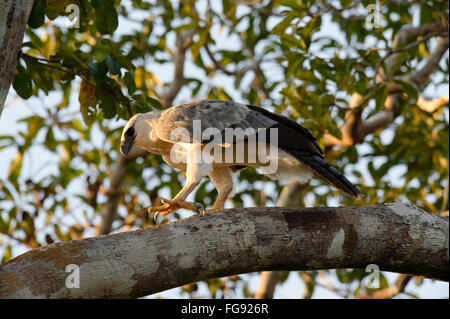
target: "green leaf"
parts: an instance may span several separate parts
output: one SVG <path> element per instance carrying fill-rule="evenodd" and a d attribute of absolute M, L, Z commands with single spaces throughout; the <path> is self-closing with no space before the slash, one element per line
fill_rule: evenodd
<path fill-rule="evenodd" d="M 281 3 L 284 7 L 285 6 L 292 8 L 292 9 L 300 11 L 302 8 L 300 4 L 300 1 L 296 0 L 282 0 Z"/>
<path fill-rule="evenodd" d="M 103 112 L 105 118 L 109 119 L 113 118 L 116 114 L 117 110 L 117 104 L 113 98 L 103 96 L 99 105 L 100 108 Z"/>
<path fill-rule="evenodd" d="M 14 145 L 15 141 L 14 137 L 10 136 L 3 135 L 5 136 L 0 136 L 0 150 L 7 147 Z"/>
<path fill-rule="evenodd" d="M 275 34 L 282 35 L 290 25 L 292 21 L 295 17 L 293 16 L 288 16 L 285 18 L 273 28 L 271 32 Z"/>
<path fill-rule="evenodd" d="M 97 111 L 95 107 L 92 107 L 85 104 L 80 104 L 80 111 L 82 115 L 83 121 L 84 121 L 86 125 L 91 125 L 95 122 L 97 114 Z"/>
<path fill-rule="evenodd" d="M 114 6 L 114 1 L 106 0 L 93 0 L 92 4 L 95 9 L 94 18 L 97 29 L 101 34 L 109 34 L 113 33 L 116 29 L 118 25 L 118 17 L 117 12 Z"/>
<path fill-rule="evenodd" d="M 54 152 L 56 151 L 57 142 L 55 138 L 53 132 L 53 130 L 50 126 L 47 132 L 44 144 L 48 149 Z"/>
<path fill-rule="evenodd" d="M 149 97 L 146 97 L 146 101 L 147 101 L 154 107 L 158 109 L 162 109 L 163 107 L 159 100 Z"/>
<path fill-rule="evenodd" d="M 44 24 L 45 20 L 45 16 L 46 0 L 35 0 L 28 20 L 28 25 L 32 28 L 38 28 Z"/>
<path fill-rule="evenodd" d="M 106 59 L 106 64 L 110 73 L 111 74 L 121 76 L 120 68 L 121 68 L 119 61 L 115 58 L 108 56 Z"/>
<path fill-rule="evenodd" d="M 28 46 L 40 51 L 44 45 L 42 41 L 39 36 L 37 36 L 35 32 L 33 30 L 29 29 L 25 31 L 25 34 L 30 38 L 31 42 L 31 44 L 28 42 L 26 46 Z M 22 45 L 25 46 L 25 43 Z"/>
<path fill-rule="evenodd" d="M 141 113 L 145 113 L 151 111 L 151 109 L 147 104 L 137 101 L 139 102 L 133 102 L 131 105 L 132 114 Z"/>
<path fill-rule="evenodd" d="M 101 61 L 103 62 L 96 62 L 92 61 L 88 63 L 88 66 L 90 71 L 93 76 L 96 83 L 99 84 L 105 82 L 107 71 L 108 73 L 108 68 L 107 64 L 105 60 Z"/>
<path fill-rule="evenodd" d="M 416 89 L 409 83 L 408 82 L 396 79 L 394 79 L 394 82 L 399 85 L 404 92 L 405 93 L 407 94 L 409 98 L 414 100 L 415 101 L 419 100 L 418 99 L 418 93 Z"/>
<path fill-rule="evenodd" d="M 2 265 L 12 258 L 12 250 L 11 245 L 7 245 L 4 250 L 3 255 L 1 262 Z"/>
<path fill-rule="evenodd" d="M 375 96 L 376 106 L 377 109 L 381 109 L 385 107 L 384 106 L 386 99 L 388 95 L 388 89 L 387 85 L 383 85 L 382 87 L 378 89 Z"/>
<path fill-rule="evenodd" d="M 15 155 L 9 167 L 8 174 L 8 178 L 11 182 L 16 183 L 19 176 L 20 176 L 20 172 L 22 167 L 22 162 L 23 156 L 21 151 L 18 151 Z"/>
<path fill-rule="evenodd" d="M 281 40 L 284 45 L 288 47 L 292 47 L 296 49 L 299 48 L 303 50 L 307 50 L 308 47 L 303 38 L 301 38 L 297 39 L 297 38 L 291 35 L 287 34 L 282 34 L 281 36 Z"/>
<path fill-rule="evenodd" d="M 54 88 L 53 79 L 52 75 L 49 71 L 49 68 L 43 65 L 37 61 L 27 56 L 23 56 L 23 58 L 26 63 L 27 70 L 33 81 L 38 88 L 44 91 L 47 96 L 48 92 Z"/>
<path fill-rule="evenodd" d="M 60 15 L 64 15 L 65 11 L 66 8 L 70 1 L 71 0 L 47 0 L 46 3 L 46 13 L 47 17 L 51 20 L 53 20 Z"/>
<path fill-rule="evenodd" d="M 80 85 L 80 90 L 78 99 L 80 103 L 80 110 L 82 114 L 83 121 L 88 125 L 93 124 L 96 119 L 97 111 L 96 106 L 98 102 L 96 92 L 96 88 L 85 78 Z"/>
<path fill-rule="evenodd" d="M 129 72 L 126 72 L 124 77 L 124 81 L 128 91 L 128 94 L 131 95 L 137 90 L 136 86 L 134 78 L 135 78 L 134 73 L 133 71 Z"/>
<path fill-rule="evenodd" d="M 33 93 L 31 77 L 25 68 L 19 63 L 13 81 L 13 87 L 17 94 L 24 99 L 28 99 L 32 94 Z"/>

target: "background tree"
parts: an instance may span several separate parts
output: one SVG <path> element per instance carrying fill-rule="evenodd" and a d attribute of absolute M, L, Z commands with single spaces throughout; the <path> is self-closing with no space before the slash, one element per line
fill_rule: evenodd
<path fill-rule="evenodd" d="M 265 107 L 295 119 L 313 131 L 327 152 L 327 160 L 337 165 L 359 186 L 365 197 L 357 200 L 343 196 L 318 180 L 302 187 L 291 184 L 284 192 L 290 201 L 277 200 L 283 185 L 261 177 L 252 168 L 242 171 L 236 193 L 228 205 L 233 207 L 284 205 L 297 206 L 368 205 L 402 201 L 410 202 L 431 213 L 448 216 L 448 33 L 448 3 L 444 1 L 379 1 L 379 8 L 370 1 L 297 1 L 283 0 L 261 1 L 114 1 L 102 0 L 56 1 L 35 0 L 33 6 L 12 85 L 17 95 L 26 100 L 30 115 L 19 119 L 20 133 L 0 136 L 1 155 L 14 153 L 0 182 L 0 222 L 2 263 L 24 250 L 55 242 L 152 226 L 152 220 L 142 209 L 158 201 L 159 196 L 172 196 L 180 189 L 183 176 L 163 163 L 157 155 L 139 153 L 125 159 L 118 151 L 121 128 L 130 115 L 199 98 L 231 99 Z M 316 287 L 324 287 L 342 296 L 377 296 L 373 291 L 360 291 L 367 273 L 362 268 L 299 272 L 300 278 L 306 283 L 303 297 L 312 297 Z M 205 280 L 211 297 L 254 296 L 248 287 L 248 275 Z M 210 182 L 205 180 L 194 194 L 193 200 L 209 206 L 217 195 Z M 382 295 L 388 298 L 402 292 L 412 277 L 402 275 L 388 290 L 396 292 Z M 297 274 L 273 272 L 271 286 Z M 196 297 L 197 283 L 182 288 L 181 293 Z M 1 120 L 8 121 L 7 112 L 17 100 L 11 95 Z M 259 292 L 264 296 L 271 296 L 263 280 Z M 391 284 L 382 276 L 380 292 Z M 71 22 L 66 16 L 78 13 L 78 20 Z"/>

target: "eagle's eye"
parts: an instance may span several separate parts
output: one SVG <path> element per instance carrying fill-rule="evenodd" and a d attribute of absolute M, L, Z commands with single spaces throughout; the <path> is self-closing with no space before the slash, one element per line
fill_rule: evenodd
<path fill-rule="evenodd" d="M 130 137 L 135 135 L 135 132 L 134 127 L 130 127 L 125 133 L 126 136 Z"/>

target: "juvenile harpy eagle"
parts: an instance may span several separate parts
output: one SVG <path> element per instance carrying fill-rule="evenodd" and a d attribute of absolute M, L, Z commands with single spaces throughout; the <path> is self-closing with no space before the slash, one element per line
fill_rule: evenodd
<path fill-rule="evenodd" d="M 171 166 L 186 172 L 186 184 L 172 200 L 162 200 L 163 206 L 148 208 L 149 212 L 159 213 L 163 216 L 175 210 L 182 208 L 197 212 L 201 211 L 200 206 L 185 200 L 200 182 L 202 178 L 208 176 L 214 184 L 219 194 L 211 210 L 221 209 L 233 188 L 232 173 L 248 167 L 258 168 L 273 179 L 288 178 L 296 178 L 302 183 L 306 183 L 315 175 L 349 195 L 359 197 L 360 191 L 343 175 L 333 167 L 324 161 L 324 154 L 311 132 L 297 123 L 283 116 L 268 111 L 262 108 L 228 101 L 214 100 L 200 100 L 175 106 L 162 111 L 154 111 L 134 115 L 124 127 L 121 139 L 121 151 L 126 157 L 135 145 L 149 152 L 162 155 L 164 160 Z M 265 150 L 269 155 L 262 161 L 254 154 L 256 150 Z M 204 154 L 208 148 L 208 154 L 215 154 L 211 157 L 194 156 L 191 154 Z M 232 139 L 226 138 L 227 130 L 235 132 Z M 268 159 L 277 165 L 268 168 Z M 225 158 L 225 154 L 231 150 L 231 157 Z M 276 152 L 267 152 L 271 146 Z M 270 133 L 276 130 L 275 139 Z M 249 134 L 240 134 L 244 131 Z"/>

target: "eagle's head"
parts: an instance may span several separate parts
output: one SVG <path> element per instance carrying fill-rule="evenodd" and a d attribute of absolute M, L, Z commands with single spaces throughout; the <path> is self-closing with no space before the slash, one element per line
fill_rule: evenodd
<path fill-rule="evenodd" d="M 153 128 L 152 125 L 155 119 L 159 118 L 161 112 L 157 111 L 151 111 L 151 112 L 135 114 L 126 124 L 122 132 L 120 150 L 123 155 L 128 155 L 132 149 L 134 145 L 139 145 L 143 146 L 150 142 L 150 135 Z"/>

